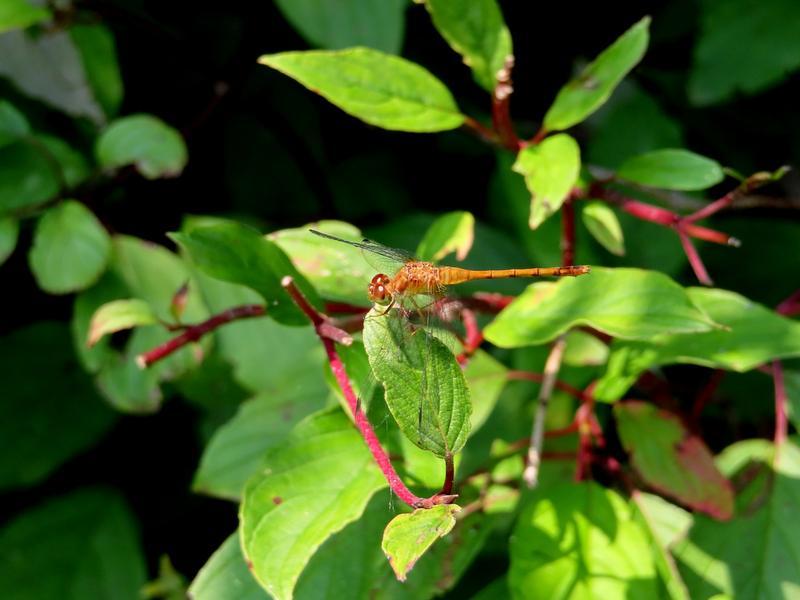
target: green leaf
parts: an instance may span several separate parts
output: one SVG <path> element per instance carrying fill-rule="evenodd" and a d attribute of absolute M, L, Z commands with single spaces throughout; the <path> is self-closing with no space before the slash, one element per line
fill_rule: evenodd
<path fill-rule="evenodd" d="M 584 224 L 595 239 L 611 253 L 620 256 L 625 254 L 624 240 L 621 226 L 615 212 L 607 205 L 599 201 L 592 201 L 583 207 L 582 216 Z"/>
<path fill-rule="evenodd" d="M 425 4 L 438 31 L 453 49 L 462 56 L 465 64 L 471 68 L 476 81 L 489 92 L 493 91 L 497 81 L 497 74 L 504 66 L 506 58 L 513 55 L 512 42 L 510 34 L 496 0 L 425 0 Z"/>
<path fill-rule="evenodd" d="M 731 0 L 723 3 L 703 0 L 700 4 L 700 34 L 694 47 L 693 64 L 689 75 L 688 92 L 690 101 L 697 105 L 709 105 L 729 100 L 738 93 L 754 94 L 781 81 L 800 66 L 800 42 L 796 33 L 800 23 L 800 6 L 792 0 L 772 0 L 768 2 L 753 2 L 749 0 Z M 746 45 L 740 40 L 749 40 Z"/>
<path fill-rule="evenodd" d="M 692 333 L 710 331 L 716 324 L 692 300 L 686 290 L 664 275 L 656 272 L 636 269 L 616 269 L 594 268 L 589 275 L 562 279 L 556 283 L 538 283 L 531 286 L 487 326 L 484 332 L 487 340 L 500 347 L 516 347 L 542 344 L 551 340 L 572 327 L 585 325 L 622 339 L 648 339 L 660 333 Z"/>
<path fill-rule="evenodd" d="M 46 8 L 40 6 L 36 6 L 25 0 L 4 0 L 0 5 L 0 33 L 15 29 L 27 27 L 51 18 L 51 12 Z"/>
<path fill-rule="evenodd" d="M 58 168 L 40 149 L 27 141 L 20 141 L 0 148 L 0 216 L 40 204 L 54 197 L 60 191 L 60 176 Z"/>
<path fill-rule="evenodd" d="M 104 304 L 96 310 L 92 317 L 86 342 L 88 346 L 93 346 L 103 337 L 109 334 L 143 325 L 154 324 L 158 322 L 151 308 L 145 301 L 137 299 L 121 299 Z"/>
<path fill-rule="evenodd" d="M 389 560 L 398 580 L 405 581 L 408 574 L 422 555 L 440 538 L 445 537 L 453 528 L 456 522 L 454 514 L 462 509 L 458 506 L 453 504 L 436 506 L 430 509 L 418 509 L 412 512 L 396 516 L 386 527 L 381 545 L 383 551 Z"/>
<path fill-rule="evenodd" d="M 733 292 L 718 289 L 688 288 L 688 293 L 693 303 L 724 328 L 689 335 L 671 334 L 658 335 L 647 341 L 614 342 L 607 370 L 595 389 L 596 398 L 608 401 L 621 397 L 644 370 L 660 365 L 686 363 L 741 372 L 747 371 L 775 359 L 800 356 L 800 323 L 784 317 Z"/>
<path fill-rule="evenodd" d="M 325 397 L 317 385 L 303 382 L 292 389 L 283 390 L 276 393 L 263 393 L 243 403 L 233 418 L 219 428 L 205 447 L 193 483 L 193 490 L 227 499 L 239 500 L 247 480 L 262 466 L 267 451 L 282 444 L 294 425 L 311 413 L 323 407 Z"/>
<path fill-rule="evenodd" d="M 93 213 L 82 204 L 76 201 L 65 201 L 45 212 L 37 224 L 29 257 L 30 266 L 40 288 L 49 293 L 56 294 L 64 294 L 82 290 L 96 282 L 106 269 L 111 253 L 111 244 L 110 237 Z"/>
<path fill-rule="evenodd" d="M 580 150 L 576 141 L 568 134 L 558 134 L 543 140 L 540 144 L 527 146 L 520 151 L 512 168 L 516 172 L 524 176 L 526 185 L 531 194 L 531 205 L 529 223 L 530 229 L 536 229 L 549 217 L 558 211 L 576 183 L 580 172 Z"/>
<path fill-rule="evenodd" d="M 3 336 L 0 340 L 0 379 L 3 389 L 0 420 L 0 437 L 4 442 L 4 457 L 0 464 L 0 489 L 31 485 L 40 482 L 60 465 L 97 442 L 110 428 L 114 421 L 114 415 L 96 394 L 91 381 L 76 360 L 67 328 L 63 323 L 41 322 Z"/>
<path fill-rule="evenodd" d="M 595 366 L 605 364 L 608 358 L 609 352 L 607 344 L 590 333 L 579 330 L 572 330 L 567 333 L 566 338 L 567 343 L 563 358 L 564 364 L 574 366 Z"/>
<path fill-rule="evenodd" d="M 464 211 L 454 211 L 441 216 L 429 227 L 417 248 L 416 255 L 420 260 L 433 261 L 439 261 L 455 251 L 457 260 L 461 261 L 465 259 L 471 248 L 474 240 L 474 231 L 475 219 L 471 213 Z"/>
<path fill-rule="evenodd" d="M 281 285 L 281 280 L 286 276 L 291 276 L 295 283 L 312 305 L 321 307 L 321 301 L 315 291 L 295 268 L 281 249 L 251 228 L 235 222 L 228 222 L 215 225 L 194 228 L 185 233 L 175 233 L 169 234 L 189 255 L 193 264 L 205 273 L 216 279 L 247 286 L 259 293 L 267 303 L 267 315 L 281 323 L 292 325 L 304 325 L 309 323 L 308 319 L 297 307 Z"/>
<path fill-rule="evenodd" d="M 148 114 L 137 114 L 115 120 L 103 131 L 97 140 L 95 149 L 98 162 L 105 169 L 115 169 L 133 164 L 145 178 L 175 177 L 180 175 L 188 160 L 188 155 L 185 143 L 179 132 L 156 117 Z"/>
<path fill-rule="evenodd" d="M 674 548 L 680 569 L 692 598 L 728 597 L 777 599 L 791 596 L 800 578 L 800 532 L 797 525 L 796 512 L 797 500 L 800 495 L 800 450 L 794 441 L 787 441 L 778 448 L 772 447 L 771 457 L 764 457 L 761 452 L 751 453 L 748 461 L 735 461 L 725 474 L 730 477 L 740 473 L 743 485 L 737 496 L 736 517 L 723 523 L 698 514 L 687 539 Z M 719 463 L 724 469 L 728 453 L 754 450 L 751 440 L 730 447 L 720 456 Z M 746 540 L 746 543 L 732 543 L 732 540 Z"/>
<path fill-rule="evenodd" d="M 146 582 L 146 566 L 133 516 L 118 492 L 101 488 L 87 488 L 49 501 L 21 514 L 0 530 L 0 596 L 17 600 L 41 600 L 47 598 L 90 598 L 100 600 L 138 600 L 139 588 Z"/>
<path fill-rule="evenodd" d="M 715 161 L 683 149 L 661 149 L 630 158 L 622 164 L 617 172 L 617 177 L 639 184 L 658 188 L 689 191 L 706 189 L 724 180 L 724 174 L 720 165 Z"/>
<path fill-rule="evenodd" d="M 353 48 L 339 51 L 320 51 L 288 52 L 261 56 L 259 62 L 291 77 L 353 116 L 373 125 L 387 129 L 414 132 L 435 132 L 457 128 L 465 121 L 447 87 L 429 72 L 415 63 L 368 48 Z"/>
<path fill-rule="evenodd" d="M 188 590 L 189 597 L 193 600 L 269 600 L 270 596 L 261 588 L 251 573 L 243 556 L 238 532 L 229 536 L 225 541 L 212 555 L 193 580 Z"/>
<path fill-rule="evenodd" d="M 276 4 L 289 22 L 311 45 L 329 49 L 339 49 L 354 46 L 366 46 L 393 54 L 399 54 L 403 41 L 405 0 L 353 0 L 339 4 L 332 4 L 323 0 L 277 0 Z"/>
<path fill-rule="evenodd" d="M 16 141 L 30 133 L 30 127 L 25 116 L 20 112 L 10 103 L 4 100 L 0 100 L 0 147 L 5 146 Z"/>
<path fill-rule="evenodd" d="M 241 538 L 243 548 L 255 576 L 266 590 L 278 600 L 289 600 L 299 576 L 313 554 L 326 539 L 360 516 L 372 495 L 386 484 L 364 443 L 346 416 L 338 410 L 334 412 L 316 413 L 295 427 L 287 440 L 267 455 L 263 470 L 252 478 L 246 488 L 240 514 Z"/>
<path fill-rule="evenodd" d="M 554 102 L 545 115 L 543 126 L 547 131 L 563 130 L 581 122 L 605 103 L 618 84 L 625 76 L 641 59 L 646 51 L 649 40 L 649 17 L 645 17 L 629 29 L 582 70 L 580 74 L 561 89 Z"/>
<path fill-rule="evenodd" d="M 553 485 L 536 493 L 518 519 L 511 540 L 508 580 L 513 597 L 535 599 L 658 597 L 659 587 L 649 542 L 645 532 L 636 520 L 630 508 L 617 493 L 593 483 Z"/>
<path fill-rule="evenodd" d="M 469 434 L 471 409 L 467 385 L 462 371 L 452 352 L 440 341 L 424 329 L 411 330 L 411 325 L 395 310 L 383 315 L 381 310 L 374 309 L 365 317 L 363 335 L 365 348 L 374 374 L 384 387 L 386 403 L 404 435 L 421 448 L 442 457 L 452 456 L 462 448 Z"/>
<path fill-rule="evenodd" d="M 2 265 L 15 249 L 19 232 L 19 224 L 17 220 L 10 218 L 0 218 L 0 265 Z"/>
<path fill-rule="evenodd" d="M 95 98 L 103 110 L 106 117 L 111 117 L 116 114 L 122 101 L 124 91 L 115 48 L 114 36 L 108 28 L 99 24 L 75 25 L 70 27 L 69 32 L 83 63 L 86 76 L 91 87 Z"/>
<path fill-rule="evenodd" d="M 91 173 L 86 160 L 82 154 L 71 147 L 61 139 L 40 133 L 29 140 L 34 144 L 49 162 L 51 170 L 57 174 L 60 183 L 68 190 L 76 187 L 87 179 Z"/>
<path fill-rule="evenodd" d="M 621 442 L 628 453 L 632 455 L 633 466 L 646 483 L 661 493 L 676 499 L 685 505 L 720 519 L 729 519 L 733 513 L 733 488 L 715 467 L 713 456 L 700 438 L 690 433 L 676 416 L 652 405 L 636 401 L 615 403 L 614 413 Z"/>
<path fill-rule="evenodd" d="M 784 369 L 784 384 L 788 400 L 787 411 L 789 419 L 794 425 L 796 430 L 800 430 L 800 371 L 794 370 Z"/>
<path fill-rule="evenodd" d="M 469 389 L 472 408 L 470 430 L 472 435 L 488 419 L 498 400 L 507 382 L 508 368 L 485 351 L 478 350 L 470 359 L 463 371 Z"/>
<path fill-rule="evenodd" d="M 370 304 L 367 294 L 367 284 L 375 273 L 373 268 L 365 261 L 363 252 L 354 247 L 314 235 L 305 227 L 281 230 L 268 235 L 268 239 L 273 241 L 288 254 L 296 268 L 309 280 L 324 298 L 366 306 Z M 320 221 L 311 225 L 314 229 L 345 239 L 360 241 L 363 237 L 357 227 L 338 221 Z"/>

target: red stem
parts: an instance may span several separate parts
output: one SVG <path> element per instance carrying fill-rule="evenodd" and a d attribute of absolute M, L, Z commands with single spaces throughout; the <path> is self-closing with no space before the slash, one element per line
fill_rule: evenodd
<path fill-rule="evenodd" d="M 561 243 L 562 259 L 562 266 L 573 266 L 575 255 L 575 211 L 573 202 L 571 197 L 568 197 L 563 204 L 561 209 L 562 229 Z"/>
<path fill-rule="evenodd" d="M 483 334 L 479 327 L 477 320 L 473 311 L 469 309 L 463 309 L 461 312 L 462 321 L 465 328 L 465 333 L 464 348 L 462 353 L 457 358 L 460 364 L 465 364 L 470 357 L 475 353 L 483 341 Z"/>
<path fill-rule="evenodd" d="M 231 308 L 211 317 L 202 323 L 186 327 L 181 334 L 151 350 L 137 356 L 136 361 L 141 368 L 145 368 L 170 355 L 184 346 L 199 339 L 206 334 L 225 324 L 241 319 L 263 316 L 267 310 L 261 305 L 243 305 Z"/>
<path fill-rule="evenodd" d="M 501 144 L 506 148 L 514 152 L 521 150 L 522 144 L 516 133 L 510 114 L 510 100 L 513 90 L 511 75 L 514 63 L 514 55 L 508 55 L 505 60 L 503 68 L 498 72 L 497 81 L 492 97 L 492 120 L 494 129 Z"/>
<path fill-rule="evenodd" d="M 708 381 L 698 394 L 695 400 L 692 411 L 692 422 L 696 427 L 699 422 L 703 410 L 710 400 L 724 377 L 726 372 L 722 369 L 715 369 L 712 373 Z"/>
<path fill-rule="evenodd" d="M 440 493 L 442 495 L 448 495 L 452 494 L 455 470 L 453 456 L 449 454 L 447 454 L 444 459 L 445 463 L 445 477 L 442 489 Z"/>
<path fill-rule="evenodd" d="M 780 446 L 786 441 L 788 433 L 787 408 L 788 398 L 786 393 L 782 365 L 781 361 L 775 360 L 772 364 L 772 368 L 775 392 L 775 427 L 774 442 L 776 446 Z"/>
<path fill-rule="evenodd" d="M 682 228 L 678 228 L 677 232 L 683 248 L 691 266 L 694 271 L 696 276 L 701 283 L 705 285 L 713 285 L 713 282 L 707 272 L 701 258 L 688 235 Z"/>
<path fill-rule="evenodd" d="M 507 380 L 524 380 L 538 383 L 542 383 L 544 379 L 544 375 L 539 373 L 517 370 L 511 370 L 506 373 Z M 569 394 L 575 398 L 584 402 L 591 399 L 584 392 L 562 381 L 556 380 L 554 383 L 554 387 Z"/>
<path fill-rule="evenodd" d="M 501 145 L 496 133 L 491 129 L 485 126 L 474 118 L 465 115 L 463 126 L 466 130 L 474 135 L 481 140 L 489 144 L 497 146 Z"/>
<path fill-rule="evenodd" d="M 786 316 L 792 316 L 800 314 L 800 290 L 797 290 L 791 295 L 779 304 L 776 309 L 776 313 Z"/>

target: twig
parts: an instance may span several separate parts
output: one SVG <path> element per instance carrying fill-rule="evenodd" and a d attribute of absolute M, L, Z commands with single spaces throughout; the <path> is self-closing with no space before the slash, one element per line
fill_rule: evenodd
<path fill-rule="evenodd" d="M 513 86 L 511 76 L 514 64 L 514 58 L 512 54 L 505 58 L 504 65 L 497 73 L 497 82 L 492 97 L 492 120 L 494 129 L 501 144 L 513 152 L 518 152 L 522 146 L 521 142 L 516 133 L 510 114 L 510 99 L 513 92 Z"/>
<path fill-rule="evenodd" d="M 782 364 L 778 359 L 772 362 L 772 368 L 775 392 L 775 425 L 774 442 L 777 447 L 781 446 L 787 439 L 788 432 L 787 409 L 788 398 L 786 392 Z"/>
<path fill-rule="evenodd" d="M 333 340 L 324 330 L 323 326 L 330 323 L 326 316 L 320 314 L 305 298 L 290 276 L 285 276 L 282 281 L 281 285 L 313 324 L 318 336 L 323 344 L 334 376 L 350 409 L 357 427 L 378 466 L 384 475 L 392 491 L 404 502 L 414 508 L 429 508 L 436 505 L 451 503 L 456 497 L 452 495 L 437 494 L 429 498 L 422 498 L 415 495 L 406 487 L 391 464 L 390 458 L 383 449 L 366 416 L 350 383 L 345 367 L 338 354 Z"/>
<path fill-rule="evenodd" d="M 506 378 L 510 380 L 525 380 L 537 383 L 541 383 L 545 380 L 545 375 L 539 373 L 519 370 L 511 370 L 506 373 Z M 566 383 L 556 379 L 553 384 L 556 389 L 566 392 L 578 400 L 585 401 L 589 399 L 584 392 Z"/>
<path fill-rule="evenodd" d="M 151 350 L 136 356 L 136 363 L 141 368 L 146 368 L 158 361 L 165 358 L 189 343 L 197 341 L 203 336 L 221 326 L 236 320 L 263 316 L 267 310 L 261 305 L 243 305 L 228 309 L 196 325 L 186 326 L 182 333 Z"/>
<path fill-rule="evenodd" d="M 444 458 L 445 466 L 445 478 L 440 495 L 452 495 L 455 469 L 454 466 L 454 460 L 452 455 L 448 453 Z"/>
<path fill-rule="evenodd" d="M 465 336 L 462 353 L 456 357 L 460 364 L 465 364 L 472 355 L 476 352 L 483 341 L 483 335 L 473 311 L 469 309 L 462 309 L 461 314 L 462 321 L 465 329 Z"/>
<path fill-rule="evenodd" d="M 562 266 L 570 266 L 574 265 L 575 253 L 575 210 L 571 194 L 564 202 L 561 209 L 562 229 L 561 242 L 562 262 Z"/>
<path fill-rule="evenodd" d="M 545 363 L 544 375 L 538 398 L 538 403 L 529 447 L 527 455 L 527 465 L 523 473 L 523 479 L 529 488 L 535 487 L 538 482 L 538 478 L 544 434 L 544 428 L 549 400 L 553 390 L 566 346 L 566 337 L 562 334 L 555 342 Z"/>
<path fill-rule="evenodd" d="M 702 284 L 711 286 L 713 283 L 697 251 L 687 233 L 682 229 L 678 227 L 677 231 L 679 238 L 689 262 L 697 278 Z"/>
<path fill-rule="evenodd" d="M 472 134 L 481 140 L 491 145 L 502 147 L 501 143 L 498 139 L 497 134 L 491 129 L 485 126 L 474 118 L 466 116 L 462 126 L 466 131 Z"/>

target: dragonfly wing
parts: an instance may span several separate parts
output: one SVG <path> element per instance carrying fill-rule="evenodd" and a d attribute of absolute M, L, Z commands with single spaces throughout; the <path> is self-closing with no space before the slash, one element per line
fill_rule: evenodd
<path fill-rule="evenodd" d="M 367 262 L 371 266 L 378 272 L 393 275 L 407 262 L 416 260 L 411 254 L 403 250 L 392 248 L 371 240 L 364 238 L 360 241 L 343 239 L 335 236 L 312 229 L 308 231 L 318 236 L 353 246 L 362 250 L 362 254 Z"/>

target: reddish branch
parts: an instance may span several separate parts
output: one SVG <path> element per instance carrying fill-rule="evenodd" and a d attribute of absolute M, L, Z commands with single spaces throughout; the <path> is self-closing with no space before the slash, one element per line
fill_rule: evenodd
<path fill-rule="evenodd" d="M 772 364 L 772 370 L 775 392 L 775 425 L 774 442 L 776 446 L 780 446 L 786 441 L 788 432 L 787 410 L 788 398 L 786 392 L 782 365 L 781 361 L 775 360 Z"/>
<path fill-rule="evenodd" d="M 208 333 L 223 325 L 237 320 L 262 316 L 265 314 L 265 307 L 261 305 L 243 305 L 231 308 L 211 317 L 205 321 L 196 325 L 186 326 L 181 334 L 149 351 L 137 356 L 136 361 L 141 368 L 145 368 L 166 357 L 190 343 L 198 340 Z"/>
<path fill-rule="evenodd" d="M 287 276 L 282 280 L 281 284 L 297 305 L 310 320 L 323 344 L 334 376 L 351 411 L 356 425 L 378 466 L 383 473 L 392 491 L 404 502 L 414 508 L 429 508 L 436 505 L 451 503 L 456 497 L 448 494 L 438 494 L 428 498 L 422 498 L 415 495 L 406 487 L 394 469 L 388 456 L 383 449 L 366 416 L 351 385 L 344 365 L 336 350 L 334 339 L 330 334 L 330 330 L 333 326 L 325 315 L 320 314 L 306 299 L 294 283 L 291 277 Z"/>
<path fill-rule="evenodd" d="M 798 290 L 780 303 L 776 308 L 776 312 L 784 316 L 794 316 L 800 314 L 800 290 Z"/>
<path fill-rule="evenodd" d="M 514 55 L 508 55 L 505 60 L 503 68 L 497 73 L 497 82 L 492 97 L 492 120 L 494 129 L 501 144 L 506 148 L 517 153 L 523 145 L 517 136 L 510 114 L 510 99 L 513 92 L 513 87 L 511 75 L 514 64 Z"/>

